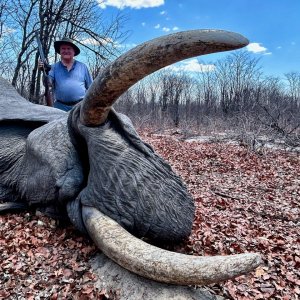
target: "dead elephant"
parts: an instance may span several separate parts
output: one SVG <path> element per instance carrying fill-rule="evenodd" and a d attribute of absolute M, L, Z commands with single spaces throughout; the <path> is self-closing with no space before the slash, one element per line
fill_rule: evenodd
<path fill-rule="evenodd" d="M 143 242 L 140 238 L 145 237 L 151 240 L 177 242 L 187 237 L 190 233 L 194 215 L 194 203 L 181 180 L 162 159 L 145 143 L 140 139 L 130 121 L 127 117 L 114 111 L 111 107 L 121 94 L 138 81 L 155 71 L 178 61 L 199 55 L 236 49 L 244 46 L 249 42 L 239 34 L 217 30 L 194 30 L 161 37 L 145 43 L 124 54 L 108 66 L 97 76 L 83 101 L 68 113 L 44 106 L 32 104 L 24 99 L 5 81 L 1 79 L 0 108 L 0 188 L 1 210 L 31 207 L 53 207 L 63 215 L 67 216 L 76 227 L 88 234 L 105 254 L 125 268 L 144 277 L 163 282 L 182 285 L 205 284 L 222 281 L 251 271 L 261 263 L 260 255 L 250 253 L 230 256 L 198 257 L 169 252 Z"/>

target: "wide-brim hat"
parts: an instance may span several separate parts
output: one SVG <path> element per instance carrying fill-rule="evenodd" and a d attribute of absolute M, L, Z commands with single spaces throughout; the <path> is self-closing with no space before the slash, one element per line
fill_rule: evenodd
<path fill-rule="evenodd" d="M 75 52 L 75 54 L 73 55 L 77 56 L 80 52 L 80 50 L 74 43 L 70 38 L 64 37 L 62 39 L 54 42 L 54 46 L 55 50 L 59 55 L 60 53 L 60 46 L 63 44 L 68 44 L 73 47 L 73 48 Z"/>

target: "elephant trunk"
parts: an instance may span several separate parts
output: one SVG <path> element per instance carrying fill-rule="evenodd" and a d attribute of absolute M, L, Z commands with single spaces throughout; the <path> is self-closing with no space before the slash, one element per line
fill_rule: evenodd
<path fill-rule="evenodd" d="M 158 248 L 143 241 L 133 236 L 124 229 L 116 222 L 104 215 L 98 210 L 91 207 L 83 206 L 82 213 L 84 222 L 89 235 L 104 254 L 126 269 L 141 276 L 157 281 L 171 284 L 186 285 L 205 285 L 227 280 L 249 272 L 253 270 L 262 263 L 261 255 L 254 253 L 250 253 L 226 256 L 199 257 L 195 256 L 176 253 Z"/>
<path fill-rule="evenodd" d="M 87 93 L 81 107 L 80 120 L 85 126 L 96 126 L 104 123 L 112 105 L 124 92 L 137 82 L 146 76 L 160 69 L 169 65 L 185 59 L 201 55 L 212 53 L 237 49 L 248 45 L 248 40 L 239 34 L 231 32 L 219 30 L 192 30 L 164 36 L 139 45 L 128 52 L 122 55 L 116 60 L 105 68 L 102 71 L 96 78 Z"/>

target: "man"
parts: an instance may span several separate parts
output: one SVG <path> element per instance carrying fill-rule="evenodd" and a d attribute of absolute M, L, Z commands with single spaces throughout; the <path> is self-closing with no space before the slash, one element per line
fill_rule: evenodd
<path fill-rule="evenodd" d="M 80 49 L 75 45 L 71 39 L 65 37 L 62 39 L 54 42 L 55 51 L 61 56 L 61 61 L 58 62 L 51 66 L 49 76 L 52 80 L 55 101 L 54 102 L 54 107 L 66 111 L 71 110 L 73 106 L 80 102 L 83 99 L 86 92 L 92 82 L 92 78 L 86 65 L 74 59 L 80 52 Z"/>

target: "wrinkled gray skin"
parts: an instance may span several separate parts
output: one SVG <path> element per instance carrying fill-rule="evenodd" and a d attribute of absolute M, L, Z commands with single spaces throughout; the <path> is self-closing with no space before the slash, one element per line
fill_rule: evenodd
<path fill-rule="evenodd" d="M 18 95 L 7 83 L 1 80 L 1 91 L 10 90 L 13 94 L 8 96 L 1 93 L 0 99 L 0 137 L 1 141 L 0 156 L 0 199 L 37 207 L 55 206 L 61 215 L 66 213 L 77 228 L 84 231 L 81 215 L 81 204 L 95 207 L 116 221 L 134 235 L 148 237 L 152 239 L 175 241 L 181 240 L 189 234 L 194 216 L 194 205 L 183 184 L 179 177 L 174 174 L 171 169 L 148 145 L 141 141 L 128 118 L 112 110 L 105 125 L 94 127 L 87 127 L 78 123 L 79 106 L 72 110 L 69 114 L 43 106 L 37 106 L 29 103 Z M 24 104 L 17 116 L 15 112 L 11 118 L 6 113 L 9 104 L 12 112 L 12 98 L 19 107 Z M 33 117 L 32 110 L 33 105 L 39 114 L 45 114 L 45 119 L 40 121 L 31 121 Z"/>
<path fill-rule="evenodd" d="M 4 80 L 0 78 L 0 200 L 0 211 L 38 207 L 43 208 L 47 213 L 69 219 L 78 229 L 88 234 L 105 254 L 122 266 L 142 276 L 159 281 L 176 284 L 205 284 L 222 281 L 251 271 L 261 263 L 261 255 L 248 253 L 237 255 L 206 258 L 171 253 L 145 243 L 131 235 L 148 238 L 153 241 L 174 242 L 180 241 L 189 235 L 194 217 L 194 203 L 181 179 L 171 170 L 170 166 L 154 153 L 150 146 L 141 140 L 127 117 L 114 111 L 112 105 L 124 91 L 144 77 L 161 68 L 181 60 L 199 55 L 236 49 L 247 45 L 248 40 L 238 34 L 216 30 L 197 30 L 173 34 L 147 42 L 131 50 L 102 70 L 89 89 L 83 101 L 68 113 L 56 109 L 30 103 L 23 98 Z"/>

